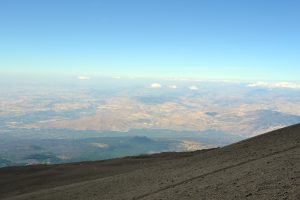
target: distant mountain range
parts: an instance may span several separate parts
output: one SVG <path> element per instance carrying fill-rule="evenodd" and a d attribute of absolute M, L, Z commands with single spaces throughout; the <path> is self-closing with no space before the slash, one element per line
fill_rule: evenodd
<path fill-rule="evenodd" d="M 183 131 L 185 132 L 177 132 L 170 130 L 141 130 L 137 129 L 126 132 L 108 132 L 57 130 L 20 130 L 18 129 L 5 134 L 0 135 L 1 139 L 0 144 L 0 167 L 39 164 L 53 164 L 73 162 L 108 159 L 120 157 L 163 152 L 187 151 L 196 150 L 226 145 L 244 139 L 241 137 L 237 136 L 215 131 L 193 132 Z"/>

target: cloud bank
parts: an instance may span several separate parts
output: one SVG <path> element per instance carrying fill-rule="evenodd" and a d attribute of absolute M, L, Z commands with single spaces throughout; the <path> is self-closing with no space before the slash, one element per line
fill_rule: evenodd
<path fill-rule="evenodd" d="M 189 89 L 192 90 L 198 90 L 198 87 L 193 85 L 194 86 L 190 86 Z"/>
<path fill-rule="evenodd" d="M 90 77 L 86 76 L 78 76 L 78 79 L 81 80 L 90 80 Z"/>
<path fill-rule="evenodd" d="M 279 88 L 296 89 L 300 89 L 300 85 L 299 83 L 285 82 L 257 82 L 249 84 L 246 86 L 251 87 L 260 87 L 273 89 L 271 88 Z"/>
<path fill-rule="evenodd" d="M 161 88 L 161 84 L 157 83 L 152 83 L 150 87 L 153 88 Z"/>

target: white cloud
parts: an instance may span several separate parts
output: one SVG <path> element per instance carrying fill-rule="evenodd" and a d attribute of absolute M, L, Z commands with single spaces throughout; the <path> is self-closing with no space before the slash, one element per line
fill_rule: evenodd
<path fill-rule="evenodd" d="M 78 76 L 78 79 L 81 80 L 90 80 L 90 77 L 86 76 Z"/>
<path fill-rule="evenodd" d="M 169 88 L 173 89 L 177 89 L 177 86 L 175 85 L 170 85 Z"/>
<path fill-rule="evenodd" d="M 161 88 L 161 84 L 157 83 L 152 83 L 151 86 L 151 88 Z"/>
<path fill-rule="evenodd" d="M 192 90 L 198 90 L 198 87 L 193 85 L 194 86 L 190 86 L 189 89 Z"/>
<path fill-rule="evenodd" d="M 285 82 L 257 82 L 249 84 L 246 86 L 251 87 L 255 87 L 272 88 L 283 88 L 296 89 L 300 89 L 300 85 L 299 83 Z"/>
<path fill-rule="evenodd" d="M 91 143 L 91 145 L 101 149 L 104 149 L 109 147 L 109 145 L 101 143 Z"/>

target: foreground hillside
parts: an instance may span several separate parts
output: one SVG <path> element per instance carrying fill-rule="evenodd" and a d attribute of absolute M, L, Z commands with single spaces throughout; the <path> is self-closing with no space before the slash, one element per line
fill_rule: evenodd
<path fill-rule="evenodd" d="M 0 169 L 0 199 L 41 199 L 45 200 L 58 199 L 66 200 L 70 199 L 105 199 L 109 200 L 118 199 L 140 199 L 149 200 L 168 199 L 172 200 L 197 199 L 258 199 L 262 200 L 277 199 L 300 199 L 300 125 L 296 125 L 252 138 L 226 147 L 187 153 L 166 153 L 149 156 L 132 157 L 112 160 L 71 164 L 47 166 L 14 167 Z"/>

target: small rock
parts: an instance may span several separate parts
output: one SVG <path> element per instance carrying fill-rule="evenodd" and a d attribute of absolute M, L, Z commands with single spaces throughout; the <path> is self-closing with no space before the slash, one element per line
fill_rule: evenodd
<path fill-rule="evenodd" d="M 247 197 L 252 196 L 252 193 L 249 193 L 245 196 Z"/>

